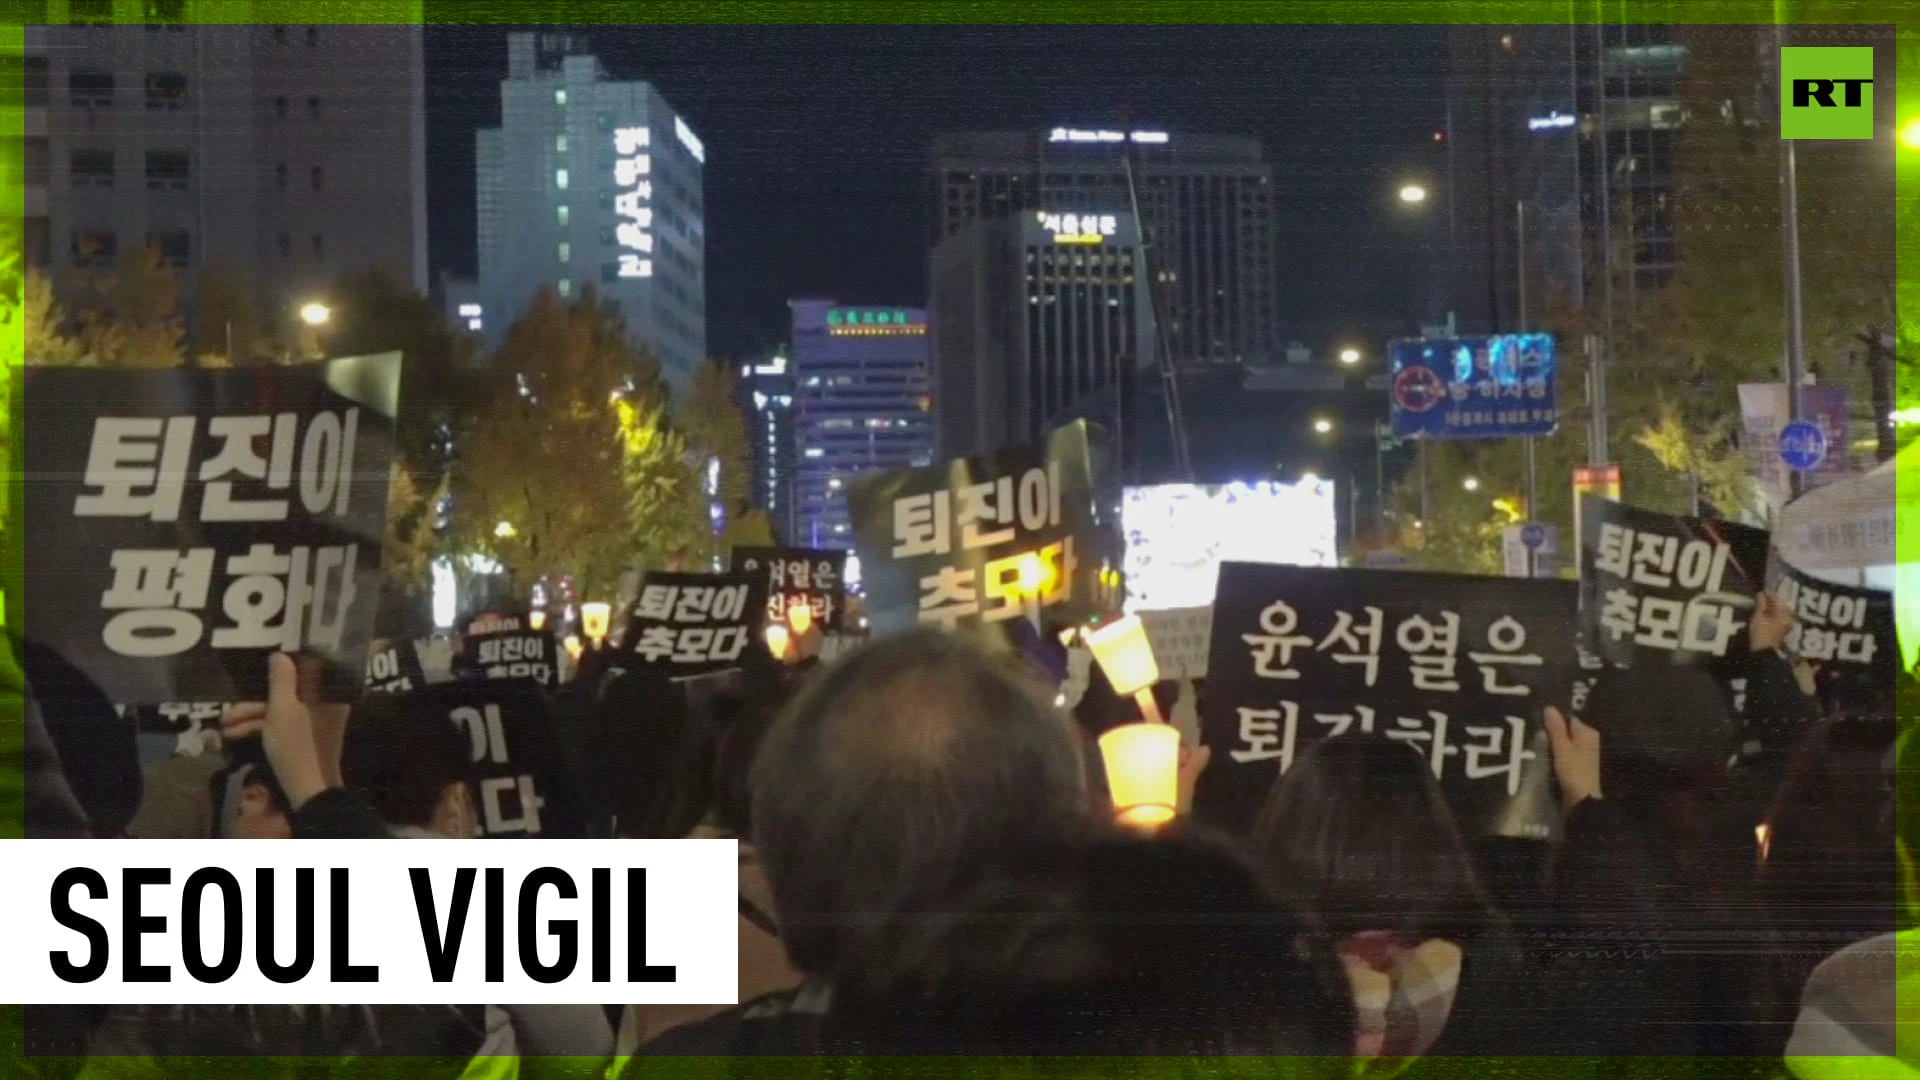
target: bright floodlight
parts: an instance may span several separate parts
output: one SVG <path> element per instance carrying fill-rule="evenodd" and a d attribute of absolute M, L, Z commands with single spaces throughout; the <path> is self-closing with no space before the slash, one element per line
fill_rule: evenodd
<path fill-rule="evenodd" d="M 304 305 L 299 312 L 301 318 L 306 324 L 316 326 L 329 322 L 331 312 L 327 305 L 316 302 L 311 302 Z"/>
<path fill-rule="evenodd" d="M 1361 358 L 1361 354 L 1357 348 L 1347 347 L 1341 350 L 1339 354 L 1339 359 L 1342 364 L 1351 365 L 1358 363 Z"/>
<path fill-rule="evenodd" d="M 1906 123 L 1900 130 L 1900 139 L 1902 144 L 1908 148 L 1920 150 L 1920 118 L 1916 118 Z"/>
<path fill-rule="evenodd" d="M 1313 424 L 1313 428 L 1316 433 L 1323 434 L 1327 434 L 1331 432 L 1333 428 L 1333 422 L 1326 418 L 1317 418 Z"/>
<path fill-rule="evenodd" d="M 1416 204 L 1424 202 L 1427 196 L 1427 191 L 1423 186 L 1416 184 L 1409 184 L 1401 187 L 1398 194 L 1401 201 L 1405 203 Z"/>

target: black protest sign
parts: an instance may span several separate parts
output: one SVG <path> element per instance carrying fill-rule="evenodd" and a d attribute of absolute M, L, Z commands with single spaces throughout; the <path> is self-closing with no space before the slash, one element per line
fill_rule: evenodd
<path fill-rule="evenodd" d="M 629 613 L 622 648 L 630 656 L 675 678 L 704 675 L 739 666 L 746 652 L 757 645 L 766 617 L 765 574 L 719 575 L 649 572 Z"/>
<path fill-rule="evenodd" d="M 508 628 L 463 636 L 460 652 L 454 662 L 454 673 L 459 679 L 525 680 L 544 688 L 553 686 L 557 680 L 555 644 L 551 633 L 523 628 L 524 620 L 510 619 L 487 624 Z"/>
<path fill-rule="evenodd" d="M 376 642 L 368 654 L 365 689 L 369 692 L 404 693 L 425 687 L 427 683 L 416 645 L 412 640 Z"/>
<path fill-rule="evenodd" d="M 1056 431 L 1045 444 L 1014 448 L 989 457 L 953 460 L 946 465 L 869 474 L 850 483 L 848 496 L 872 630 L 881 635 L 928 623 L 953 628 L 1018 620 L 1037 608 L 1068 622 L 1085 622 L 1107 607 L 1121 548 L 1116 520 L 1100 512 L 1094 497 L 1087 424 L 1080 421 Z"/>
<path fill-rule="evenodd" d="M 481 835 L 488 837 L 581 836 L 583 825 L 577 795 L 541 690 L 523 680 L 439 683 L 410 696 L 398 714 L 406 722 L 445 722 L 454 724 L 470 744 L 471 782 Z"/>
<path fill-rule="evenodd" d="M 736 547 L 731 552 L 730 569 L 733 573 L 760 574 L 766 578 L 768 622 L 787 624 L 791 608 L 809 608 L 814 625 L 821 627 L 823 633 L 838 632 L 842 627 L 845 603 L 844 580 L 846 552 L 798 548 Z"/>
<path fill-rule="evenodd" d="M 199 756 L 220 751 L 224 744 L 221 727 L 221 720 L 225 707 L 222 703 L 195 702 L 175 702 L 124 709 L 132 714 L 138 734 L 144 744 L 170 742 L 167 756 Z"/>
<path fill-rule="evenodd" d="M 400 362 L 397 353 L 303 366 L 196 369 L 27 368 L 24 373 L 24 497 L 27 634 L 90 676 L 112 699 L 132 704 L 203 700 L 265 700 L 267 656 L 274 651 L 311 652 L 323 659 L 323 691 L 330 700 L 349 700 L 361 690 L 367 644 L 379 596 L 384 525 Z"/>
<path fill-rule="evenodd" d="M 1655 663 L 1698 662 L 1744 654 L 1754 597 L 1763 581 L 1769 538 L 1766 531 L 1722 521 L 1673 516 L 1635 508 L 1592 496 L 1582 496 L 1581 624 L 1588 642 L 1611 666 L 1631 667 L 1639 657 Z"/>
<path fill-rule="evenodd" d="M 1792 656 L 1827 667 L 1852 669 L 1862 674 L 1883 675 L 1882 685 L 1890 685 L 1895 673 L 1895 658 L 1898 654 L 1892 594 L 1887 591 L 1830 583 L 1804 574 L 1775 557 L 1770 563 L 1768 588 L 1795 616 L 1785 646 Z"/>
<path fill-rule="evenodd" d="M 1275 782 L 1314 741 L 1350 733 L 1402 741 L 1426 758 L 1467 833 L 1545 839 L 1555 817 L 1542 709 L 1550 704 L 1564 708 L 1575 668 L 1575 585 L 1570 582 L 1226 562 L 1221 565 L 1202 712 L 1203 740 L 1214 757 L 1196 789 L 1195 815 L 1233 831 L 1248 828 Z"/>

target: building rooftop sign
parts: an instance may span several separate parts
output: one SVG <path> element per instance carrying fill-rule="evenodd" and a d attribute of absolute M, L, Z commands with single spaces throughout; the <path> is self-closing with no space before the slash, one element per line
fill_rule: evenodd
<path fill-rule="evenodd" d="M 1117 218 L 1113 215 L 1082 215 L 1070 213 L 1062 214 L 1042 212 L 1037 213 L 1037 218 L 1056 244 L 1102 244 L 1106 238 L 1114 236 L 1117 230 Z"/>
<path fill-rule="evenodd" d="M 841 336 L 874 336 L 890 334 L 916 334 L 925 332 L 924 323 L 911 311 L 902 309 L 848 308 L 836 308 L 828 310 L 826 318 L 829 334 Z"/>
<path fill-rule="evenodd" d="M 654 249 L 650 143 L 650 129 L 642 126 L 621 128 L 612 132 L 616 157 L 614 163 L 614 210 L 617 220 L 615 239 L 620 249 L 617 275 L 622 278 L 645 278 L 653 275 L 652 253 Z"/>
<path fill-rule="evenodd" d="M 697 162 L 704 164 L 704 145 L 681 117 L 675 115 L 674 122 L 675 135 Z"/>
<path fill-rule="evenodd" d="M 1162 131 L 1136 130 L 1129 133 L 1115 130 L 1099 129 L 1078 129 L 1059 127 L 1051 130 L 1048 141 L 1052 143 L 1121 143 L 1129 141 L 1138 144 L 1164 144 L 1169 141 L 1168 134 Z"/>
<path fill-rule="evenodd" d="M 1555 109 L 1546 117 L 1531 117 L 1528 121 L 1528 130 L 1535 131 L 1562 129 L 1574 126 L 1577 120 L 1574 116 L 1560 113 Z"/>

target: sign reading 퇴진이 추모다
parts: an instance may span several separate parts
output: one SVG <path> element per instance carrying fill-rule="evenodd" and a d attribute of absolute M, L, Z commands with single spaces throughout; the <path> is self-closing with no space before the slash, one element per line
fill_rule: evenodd
<path fill-rule="evenodd" d="M 1055 431 L 1045 444 L 1013 448 L 990 457 L 958 459 L 943 465 L 863 475 L 848 485 L 848 498 L 873 633 L 896 633 L 922 624 L 954 628 L 1021 619 L 1032 608 L 1068 623 L 1083 623 L 1105 607 L 1102 570 L 1117 568 L 1120 543 L 1117 521 L 1101 521 L 1092 493 L 1087 426 L 1078 422 Z"/>
<path fill-rule="evenodd" d="M 744 573 L 720 575 L 650 572 L 641 586 L 625 625 L 622 652 L 675 678 L 701 676 L 739 666 L 750 648 L 762 647 L 760 640 L 766 617 L 765 575 Z"/>
<path fill-rule="evenodd" d="M 1227 562 L 1222 563 L 1202 712 L 1203 740 L 1214 755 L 1195 792 L 1195 814 L 1200 820 L 1237 832 L 1249 827 L 1275 782 L 1314 742 L 1347 734 L 1396 740 L 1420 752 L 1467 833 L 1539 839 L 1549 837 L 1557 813 L 1548 782 L 1552 770 L 1541 716 L 1546 705 L 1565 707 L 1575 667 L 1575 585 L 1571 582 Z"/>
<path fill-rule="evenodd" d="M 1769 537 L 1765 531 L 1724 521 L 1686 518 L 1639 509 L 1591 496 L 1581 497 L 1581 624 L 1586 640 L 1611 666 L 1632 667 L 1638 657 L 1659 663 L 1675 660 L 1698 662 L 1745 654 L 1754 597 L 1764 579 Z"/>
<path fill-rule="evenodd" d="M 845 604 L 845 552 L 796 548 L 760 547 L 735 547 L 731 553 L 730 568 L 733 573 L 765 575 L 767 591 L 767 617 L 770 623 L 787 624 L 790 620 L 789 611 L 802 606 L 807 608 L 814 625 L 819 626 L 823 633 L 837 633 L 842 629 Z"/>
<path fill-rule="evenodd" d="M 26 633 L 83 672 L 114 701 L 125 703 L 265 700 L 266 655 L 276 651 L 316 653 L 323 661 L 323 693 L 338 701 L 358 695 L 378 592 L 400 361 L 397 353 L 292 367 L 150 370 L 32 367 L 24 368 Z"/>
<path fill-rule="evenodd" d="M 556 648 L 552 634 L 544 630 L 532 630 L 520 617 L 510 617 L 504 620 L 493 620 L 486 624 L 497 628 L 481 633 L 469 633 L 462 638 L 460 651 L 454 661 L 454 672 L 459 678 L 493 680 L 525 680 L 543 688 L 550 688 L 557 683 Z"/>

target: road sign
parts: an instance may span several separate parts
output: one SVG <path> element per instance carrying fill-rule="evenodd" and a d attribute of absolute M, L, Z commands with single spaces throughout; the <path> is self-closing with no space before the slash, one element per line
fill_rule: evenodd
<path fill-rule="evenodd" d="M 1553 576 L 1552 568 L 1558 547 L 1557 528 L 1532 522 L 1531 524 L 1507 526 L 1502 533 L 1502 555 L 1506 577 L 1528 577 L 1530 563 L 1533 576 Z"/>
<path fill-rule="evenodd" d="M 1390 342 L 1392 423 L 1396 436 L 1444 439 L 1491 438 L 1550 434 L 1557 428 L 1558 416 L 1554 390 L 1555 347 L 1550 333 L 1405 340 Z"/>
<path fill-rule="evenodd" d="M 1546 527 L 1537 523 L 1529 523 L 1522 527 L 1520 535 L 1521 542 L 1527 549 L 1537 551 L 1546 543 L 1547 537 Z"/>
<path fill-rule="evenodd" d="M 1788 468 L 1796 472 L 1806 472 L 1817 468 L 1827 455 L 1828 443 L 1825 433 L 1818 424 L 1807 421 L 1795 421 L 1782 429 L 1779 438 L 1779 450 L 1782 461 Z"/>

